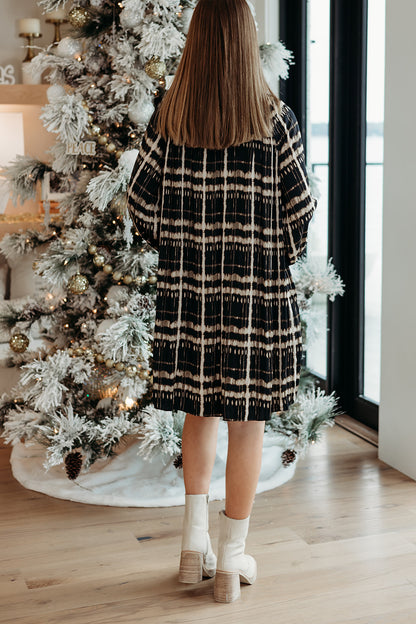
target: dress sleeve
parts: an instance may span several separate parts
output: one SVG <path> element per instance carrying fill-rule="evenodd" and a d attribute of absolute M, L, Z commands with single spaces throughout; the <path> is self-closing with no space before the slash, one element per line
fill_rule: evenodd
<path fill-rule="evenodd" d="M 137 231 L 154 249 L 159 250 L 160 225 L 160 202 L 162 191 L 162 180 L 163 160 L 165 152 L 165 142 L 161 135 L 156 131 L 155 113 L 151 119 L 143 137 L 137 158 L 134 165 L 127 191 L 127 203 L 129 212 Z"/>
<path fill-rule="evenodd" d="M 293 111 L 285 104 L 282 122 L 282 134 L 278 149 L 279 167 L 279 192 L 281 205 L 282 225 L 286 254 L 289 265 L 294 264 L 306 248 L 308 227 L 317 205 L 317 199 L 312 197 L 305 163 L 304 148 L 298 123 Z"/>

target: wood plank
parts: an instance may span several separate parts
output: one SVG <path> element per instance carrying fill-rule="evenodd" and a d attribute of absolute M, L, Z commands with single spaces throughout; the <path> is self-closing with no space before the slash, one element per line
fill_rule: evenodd
<path fill-rule="evenodd" d="M 246 548 L 257 559 L 259 574 L 254 586 L 242 586 L 242 598 L 229 606 L 215 603 L 212 596 L 213 578 L 191 587 L 177 583 L 183 507 L 159 508 L 114 508 L 65 501 L 27 490 L 14 480 L 9 465 L 10 447 L 0 448 L 0 557 L 0 622 L 27 624 L 87 624 L 180 623 L 237 623 L 275 624 L 414 624 L 416 609 L 416 523 L 415 482 L 379 461 L 375 447 L 336 425 L 300 459 L 294 478 L 279 488 L 256 496 Z M 219 511 L 224 505 L 223 501 L 210 501 L 210 532 L 215 551 L 217 544 Z"/>
<path fill-rule="evenodd" d="M 16 84 L 14 85 L 0 85 L 0 105 L 43 105 L 47 103 L 46 92 L 50 85 L 49 84 L 31 85 Z"/>
<path fill-rule="evenodd" d="M 365 440 L 378 447 L 378 432 L 374 430 L 369 427 L 346 414 L 341 415 L 337 415 L 335 418 L 335 422 L 340 426 L 352 432 L 361 437 Z"/>

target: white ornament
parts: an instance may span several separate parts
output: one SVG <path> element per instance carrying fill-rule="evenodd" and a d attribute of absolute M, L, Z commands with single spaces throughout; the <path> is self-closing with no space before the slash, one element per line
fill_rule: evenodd
<path fill-rule="evenodd" d="M 96 335 L 98 335 L 103 333 L 108 329 L 114 325 L 116 321 L 112 319 L 105 319 L 99 324 L 96 331 Z"/>
<path fill-rule="evenodd" d="M 47 90 L 46 96 L 47 95 L 48 102 L 52 103 L 56 102 L 60 97 L 65 96 L 66 92 L 63 86 L 59 85 L 51 85 Z"/>
<path fill-rule="evenodd" d="M 121 26 L 126 29 L 130 29 L 138 26 L 141 22 L 140 16 L 137 11 L 136 11 L 131 8 L 124 8 L 121 12 L 119 16 Z"/>
<path fill-rule="evenodd" d="M 5 66 L 0 66 L 0 84 L 4 85 L 11 84 L 15 84 L 15 82 L 14 67 L 10 64 L 9 64 Z"/>
<path fill-rule="evenodd" d="M 189 30 L 190 23 L 193 15 L 194 9 L 187 7 L 182 10 L 182 33 L 187 34 Z"/>
<path fill-rule="evenodd" d="M 64 58 L 77 57 L 81 55 L 82 51 L 82 45 L 80 41 L 76 39 L 72 39 L 71 37 L 65 37 L 57 44 L 55 52 L 57 56 Z"/>
<path fill-rule="evenodd" d="M 154 111 L 154 107 L 153 103 L 149 100 L 145 100 L 138 102 L 134 102 L 130 105 L 128 113 L 129 119 L 134 123 L 138 125 L 146 125 L 149 121 Z"/>

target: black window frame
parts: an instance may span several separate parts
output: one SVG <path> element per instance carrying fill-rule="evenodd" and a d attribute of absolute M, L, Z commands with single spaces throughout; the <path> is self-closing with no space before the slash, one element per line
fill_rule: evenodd
<path fill-rule="evenodd" d="M 334 265 L 345 284 L 345 294 L 328 303 L 327 379 L 314 375 L 318 383 L 328 393 L 334 391 L 340 400 L 340 406 L 345 413 L 373 429 L 378 430 L 378 405 L 363 396 L 364 380 L 365 263 L 365 216 L 367 113 L 367 52 L 368 0 L 330 0 L 330 68 L 328 230 L 328 257 L 332 257 Z M 280 96 L 294 111 L 297 116 L 305 145 L 307 140 L 307 57 L 308 35 L 307 22 L 308 0 L 279 0 L 279 38 L 294 54 L 295 65 L 291 67 L 289 79 L 280 83 Z"/>

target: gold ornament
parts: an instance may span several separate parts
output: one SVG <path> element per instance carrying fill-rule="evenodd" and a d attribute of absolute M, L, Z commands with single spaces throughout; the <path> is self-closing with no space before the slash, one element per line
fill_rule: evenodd
<path fill-rule="evenodd" d="M 97 140 L 100 145 L 106 145 L 108 141 L 108 138 L 104 135 L 100 135 Z"/>
<path fill-rule="evenodd" d="M 100 254 L 95 254 L 93 260 L 94 265 L 98 267 L 102 267 L 105 263 L 105 259 L 104 255 Z"/>
<path fill-rule="evenodd" d="M 72 294 L 76 294 L 76 295 L 84 293 L 88 289 L 89 285 L 87 277 L 79 273 L 76 273 L 69 279 L 68 284 L 68 288 Z"/>
<path fill-rule="evenodd" d="M 165 75 L 167 70 L 166 64 L 158 57 L 153 56 L 145 65 L 145 70 L 148 76 L 154 80 L 158 80 L 162 79 Z"/>
<path fill-rule="evenodd" d="M 108 153 L 114 153 L 116 150 L 116 145 L 112 142 L 110 142 L 105 148 Z"/>
<path fill-rule="evenodd" d="M 89 12 L 86 8 L 80 7 L 75 7 L 69 12 L 68 17 L 71 25 L 75 28 L 81 29 L 89 23 L 91 17 Z"/>
<path fill-rule="evenodd" d="M 122 278 L 122 276 L 121 272 L 117 271 L 116 270 L 113 274 L 113 279 L 116 283 L 117 282 Z"/>
<path fill-rule="evenodd" d="M 104 361 L 104 357 L 103 355 L 98 353 L 99 354 L 96 354 L 95 358 L 98 363 L 103 363 Z"/>
<path fill-rule="evenodd" d="M 115 365 L 116 370 L 119 372 L 123 371 L 125 367 L 124 363 L 120 362 L 117 362 Z"/>
<path fill-rule="evenodd" d="M 110 359 L 107 359 L 105 362 L 105 366 L 109 369 L 113 368 L 114 366 L 114 360 Z"/>
<path fill-rule="evenodd" d="M 129 377 L 133 377 L 136 375 L 137 371 L 137 367 L 134 365 L 130 365 L 125 368 L 127 376 Z"/>
<path fill-rule="evenodd" d="M 144 275 L 141 275 L 137 277 L 136 276 L 135 280 L 134 280 L 137 285 L 140 286 L 144 285 L 146 283 L 147 279 Z"/>
<path fill-rule="evenodd" d="M 97 249 L 96 245 L 92 244 L 88 246 L 88 253 L 91 255 L 95 255 L 97 251 Z"/>
<path fill-rule="evenodd" d="M 143 369 L 141 369 L 139 373 L 140 380 L 141 379 L 148 379 L 149 377 L 149 372 L 147 370 Z"/>
<path fill-rule="evenodd" d="M 92 125 L 89 131 L 92 136 L 97 136 L 100 134 L 101 130 L 101 128 L 97 125 Z"/>
<path fill-rule="evenodd" d="M 111 274 L 113 271 L 113 267 L 111 265 L 107 264 L 106 263 L 103 267 L 103 269 L 104 273 L 109 274 Z"/>
<path fill-rule="evenodd" d="M 120 159 L 123 154 L 123 151 L 122 150 L 118 150 L 117 152 L 116 150 L 115 157 L 118 159 Z"/>
<path fill-rule="evenodd" d="M 23 353 L 27 348 L 29 344 L 29 338 L 25 334 L 21 333 L 17 333 L 12 335 L 9 342 L 10 348 L 16 353 Z"/>
<path fill-rule="evenodd" d="M 151 275 L 150 277 L 149 275 L 148 282 L 151 284 L 155 284 L 157 281 L 157 276 L 153 275 Z"/>
<path fill-rule="evenodd" d="M 123 277 L 123 283 L 126 285 L 128 285 L 132 283 L 133 279 L 131 275 L 127 275 Z"/>

